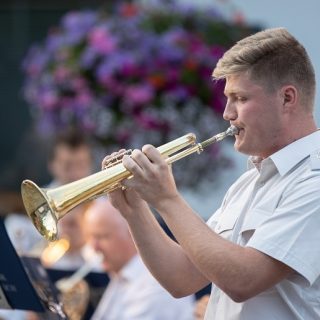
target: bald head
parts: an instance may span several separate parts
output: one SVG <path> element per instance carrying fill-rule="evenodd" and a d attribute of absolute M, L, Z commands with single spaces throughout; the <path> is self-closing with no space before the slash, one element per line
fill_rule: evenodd
<path fill-rule="evenodd" d="M 106 226 L 115 228 L 119 232 L 124 232 L 129 233 L 127 223 L 125 219 L 121 215 L 117 209 L 113 207 L 109 200 L 105 197 L 101 197 L 101 198 L 94 200 L 86 212 L 86 218 L 88 223 L 94 223 L 99 222 Z"/>
<path fill-rule="evenodd" d="M 96 251 L 102 253 L 104 259 L 103 264 L 105 271 L 118 273 L 124 265 L 136 254 L 136 249 L 130 233 L 128 227 L 126 220 L 121 215 L 111 204 L 109 200 L 105 197 L 101 197 L 100 199 L 94 200 L 86 212 L 85 217 L 86 228 L 88 232 L 88 237 L 90 243 Z"/>

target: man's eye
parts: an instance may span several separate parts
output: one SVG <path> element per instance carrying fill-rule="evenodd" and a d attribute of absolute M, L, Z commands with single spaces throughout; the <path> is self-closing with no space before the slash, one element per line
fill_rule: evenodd
<path fill-rule="evenodd" d="M 237 101 L 244 102 L 246 101 L 246 98 L 242 96 L 237 96 L 236 99 Z"/>

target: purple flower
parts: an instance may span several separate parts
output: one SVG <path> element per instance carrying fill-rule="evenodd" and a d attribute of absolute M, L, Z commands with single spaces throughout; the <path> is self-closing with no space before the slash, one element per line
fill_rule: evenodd
<path fill-rule="evenodd" d="M 88 11 L 80 12 L 72 11 L 65 16 L 62 20 L 62 26 L 66 31 L 66 42 L 69 44 L 76 44 L 85 38 L 87 34 L 97 21 L 97 13 L 92 11 Z"/>
<path fill-rule="evenodd" d="M 149 114 L 145 113 L 142 113 L 135 116 L 135 120 L 138 126 L 140 126 L 145 129 L 150 130 L 162 130 L 167 129 L 168 125 L 162 121 L 161 121 L 158 119 Z"/>
<path fill-rule="evenodd" d="M 187 89 L 183 86 L 181 86 L 177 85 L 176 87 L 168 91 L 168 94 L 172 100 L 177 102 L 184 101 L 190 96 L 190 95 Z"/>
<path fill-rule="evenodd" d="M 23 62 L 22 66 L 24 70 L 29 77 L 34 78 L 39 77 L 44 70 L 46 65 L 47 64 L 49 60 L 49 56 L 46 51 L 42 50 L 41 49 L 40 47 L 36 46 L 32 46 Z"/>
<path fill-rule="evenodd" d="M 45 50 L 42 51 L 45 51 L 51 55 L 55 54 L 56 51 L 61 50 L 61 49 L 64 45 L 65 41 L 65 37 L 59 33 L 54 30 L 50 32 L 48 37 L 45 42 Z"/>
<path fill-rule="evenodd" d="M 39 99 L 39 103 L 42 105 L 45 110 L 50 110 L 54 108 L 57 104 L 59 100 L 59 98 L 56 92 L 49 89 L 48 88 L 44 88 L 38 98 Z"/>

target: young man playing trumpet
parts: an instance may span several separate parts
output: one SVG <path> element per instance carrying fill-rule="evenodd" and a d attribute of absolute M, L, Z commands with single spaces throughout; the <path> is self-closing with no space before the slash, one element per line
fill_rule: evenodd
<path fill-rule="evenodd" d="M 227 98 L 224 118 L 240 130 L 235 137 L 235 149 L 250 156 L 248 170 L 230 187 L 220 207 L 206 224 L 188 205 L 177 190 L 170 168 L 154 146 L 149 145 L 143 146 L 142 151 L 134 150 L 131 156 L 123 156 L 123 164 L 135 177 L 122 182 L 126 189 L 119 189 L 109 194 L 112 203 L 126 219 L 144 262 L 161 284 L 175 297 L 187 296 L 212 282 L 213 288 L 204 319 L 214 320 L 269 320 L 273 319 L 290 320 L 297 319 L 312 320 L 320 318 L 320 235 L 318 231 L 320 224 L 320 135 L 313 116 L 315 89 L 315 79 L 313 67 L 303 46 L 284 28 L 276 28 L 263 31 L 244 39 L 231 48 L 219 61 L 213 73 L 214 79 L 226 79 L 225 94 Z M 171 241 L 161 229 L 150 210 L 149 205 L 157 210 L 179 243 Z M 106 157 L 103 162 L 104 167 L 111 157 Z"/>

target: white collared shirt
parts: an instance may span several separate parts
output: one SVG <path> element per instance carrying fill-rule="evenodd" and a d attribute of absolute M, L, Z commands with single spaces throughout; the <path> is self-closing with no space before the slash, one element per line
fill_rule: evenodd
<path fill-rule="evenodd" d="M 136 255 L 121 271 L 118 275 L 113 276 L 91 320 L 192 320 L 194 301 L 192 296 L 179 299 L 173 298 L 151 275 L 141 260 L 140 256 Z"/>
<path fill-rule="evenodd" d="M 320 166 L 320 130 L 285 147 L 268 158 L 256 163 L 250 159 L 250 169 L 244 174 L 231 186 L 221 206 L 213 216 L 209 219 L 208 224 L 212 229 L 223 237 L 237 244 L 254 248 L 286 264 L 296 271 L 293 276 L 282 281 L 272 288 L 242 303 L 236 303 L 217 287 L 213 286 L 212 292 L 205 319 L 216 320 L 271 320 L 275 319 L 288 320 L 311 320 L 320 319 Z"/>

